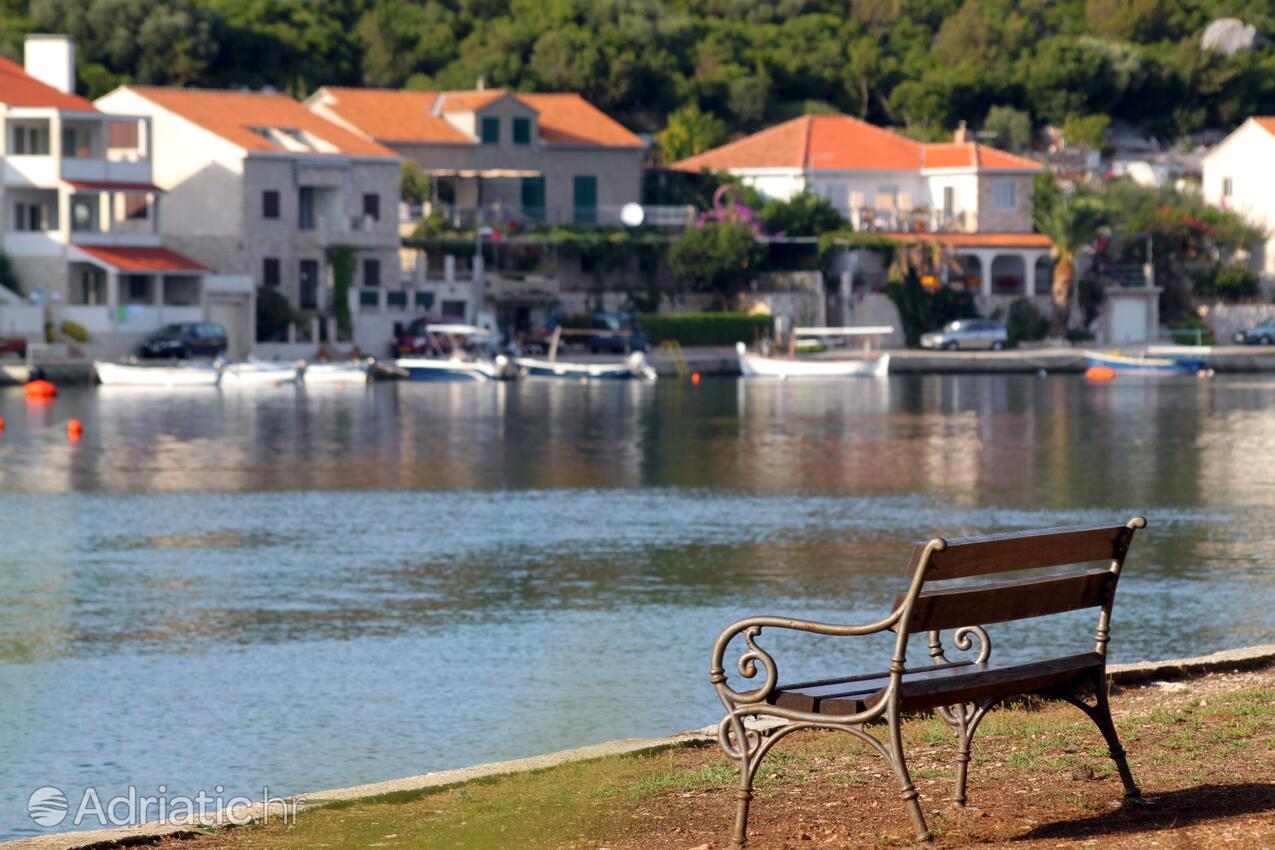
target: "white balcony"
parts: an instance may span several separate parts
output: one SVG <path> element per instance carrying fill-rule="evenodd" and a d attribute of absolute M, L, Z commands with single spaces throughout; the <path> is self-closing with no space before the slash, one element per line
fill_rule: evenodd
<path fill-rule="evenodd" d="M 120 160 L 66 158 L 62 160 L 61 177 L 65 180 L 99 182 L 146 183 L 151 182 L 151 164 L 149 160 L 132 161 Z"/>
<path fill-rule="evenodd" d="M 85 230 L 83 231 L 72 231 L 70 235 L 72 244 L 94 246 L 145 247 L 157 247 L 161 245 L 161 237 L 155 233 L 110 231 L 106 232 Z"/>
<path fill-rule="evenodd" d="M 55 231 L 12 231 L 4 234 L 3 241 L 4 254 L 17 257 L 60 256 L 62 245 L 59 234 Z"/>
<path fill-rule="evenodd" d="M 29 187 L 54 188 L 59 184 L 58 162 L 50 155 L 10 155 L 3 158 L 3 179 L 6 186 Z"/>

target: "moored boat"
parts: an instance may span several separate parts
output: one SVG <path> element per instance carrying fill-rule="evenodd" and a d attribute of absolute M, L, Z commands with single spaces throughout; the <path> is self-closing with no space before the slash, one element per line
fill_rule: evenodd
<path fill-rule="evenodd" d="M 298 382 L 299 370 L 297 364 L 290 364 L 256 361 L 248 361 L 225 364 L 222 368 L 221 387 L 267 387 L 294 384 Z"/>
<path fill-rule="evenodd" d="M 515 359 L 515 363 L 528 377 L 575 380 L 656 380 L 657 374 L 642 352 L 632 352 L 623 362 L 586 362 L 551 360 L 521 357 Z"/>
<path fill-rule="evenodd" d="M 174 387 L 183 386 L 217 386 L 221 376 L 221 369 L 213 363 L 180 365 L 148 366 L 94 361 L 94 369 L 98 380 L 102 385 L 125 386 Z"/>
<path fill-rule="evenodd" d="M 807 378 L 883 377 L 888 374 L 890 357 L 887 353 L 872 359 L 855 359 L 821 360 L 767 357 L 749 353 L 744 343 L 740 342 L 736 347 L 741 374 L 745 377 Z"/>
<path fill-rule="evenodd" d="M 397 358 L 394 362 L 395 367 L 405 372 L 412 381 L 479 382 L 497 380 L 508 380 L 517 376 L 516 370 L 506 357 L 500 355 L 492 360 L 479 359 L 414 357 Z"/>
<path fill-rule="evenodd" d="M 1186 355 L 1168 356 L 1129 355 L 1116 352 L 1105 352 L 1087 351 L 1085 355 L 1088 367 L 1095 368 L 1107 367 L 1120 374 L 1197 374 L 1208 370 L 1207 361 L 1202 357 Z"/>
<path fill-rule="evenodd" d="M 338 384 L 367 384 L 370 379 L 369 365 L 363 361 L 350 361 L 348 362 L 328 362 L 307 364 L 300 375 L 300 382 L 307 386 Z"/>

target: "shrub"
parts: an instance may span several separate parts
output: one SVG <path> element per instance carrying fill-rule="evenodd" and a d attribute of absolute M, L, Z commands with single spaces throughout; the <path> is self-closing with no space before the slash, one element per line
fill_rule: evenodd
<path fill-rule="evenodd" d="M 1191 315 L 1183 319 L 1169 322 L 1167 326 L 1172 333 L 1174 342 L 1183 345 L 1197 345 L 1197 339 L 1199 345 L 1214 345 L 1215 341 L 1211 330 L 1199 316 Z"/>
<path fill-rule="evenodd" d="M 1029 298 L 1020 298 L 1011 303 L 1006 321 L 1009 342 L 1013 345 L 1023 341 L 1032 341 L 1044 339 L 1048 334 L 1050 327 L 1050 321 Z"/>
<path fill-rule="evenodd" d="M 80 343 L 85 343 L 89 341 L 90 336 L 86 328 L 79 323 L 69 320 L 63 320 L 60 326 L 61 334 L 73 341 Z"/>
<path fill-rule="evenodd" d="M 738 312 L 716 313 L 644 314 L 640 317 L 641 323 L 655 344 L 667 341 L 675 341 L 684 346 L 726 346 L 741 342 L 750 343 L 769 332 L 772 324 L 772 317 L 768 315 L 757 315 Z"/>
<path fill-rule="evenodd" d="M 893 281 L 887 287 L 887 294 L 898 310 L 907 345 L 916 347 L 922 334 L 939 328 L 951 321 L 964 318 L 977 318 L 978 314 L 974 298 L 967 290 L 944 287 L 931 291 L 923 287 L 915 274 L 910 274 L 901 281 Z"/>
<path fill-rule="evenodd" d="M 263 342 L 284 341 L 287 337 L 287 327 L 296 318 L 291 305 L 286 297 L 275 288 L 259 287 L 257 293 L 256 339 Z"/>
<path fill-rule="evenodd" d="M 1251 298 L 1258 294 L 1258 275 L 1245 267 L 1233 264 L 1220 263 L 1192 272 L 1192 287 L 1196 296 L 1206 298 L 1218 298 L 1224 301 L 1236 301 Z"/>

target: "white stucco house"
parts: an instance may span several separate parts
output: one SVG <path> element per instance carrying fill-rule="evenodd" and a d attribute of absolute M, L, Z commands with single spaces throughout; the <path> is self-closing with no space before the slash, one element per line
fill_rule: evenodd
<path fill-rule="evenodd" d="M 766 198 L 786 199 L 806 190 L 827 198 L 858 231 L 873 231 L 900 241 L 937 240 L 948 246 L 962 265 L 964 280 L 989 307 L 1005 299 L 1048 296 L 1052 268 L 1049 238 L 1032 231 L 1034 176 L 1044 168 L 1037 162 L 965 140 L 960 130 L 952 143 L 926 144 L 848 116 L 837 115 L 805 115 L 674 164 L 677 170 L 723 172 L 740 177 Z"/>
<path fill-rule="evenodd" d="M 250 276 L 256 288 L 273 288 L 284 294 L 294 307 L 313 318 L 302 327 L 317 327 L 318 317 L 331 316 L 334 296 L 328 249 L 339 244 L 353 248 L 356 260 L 352 288 L 398 290 L 400 159 L 392 150 L 317 115 L 294 99 L 277 93 L 186 89 L 126 85 L 98 99 L 96 107 L 107 114 L 144 115 L 150 126 L 154 181 L 166 194 L 166 211 L 158 226 L 165 242 L 209 268 Z"/>
<path fill-rule="evenodd" d="M 1261 274 L 1263 289 L 1269 293 L 1275 286 L 1275 165 L 1275 117 L 1254 116 L 1248 119 L 1203 157 L 1202 190 L 1205 201 L 1218 208 L 1239 211 L 1267 231 L 1267 241 L 1255 250 L 1252 260 L 1254 270 Z"/>
<path fill-rule="evenodd" d="M 75 93 L 74 43 L 63 35 L 32 35 L 25 42 L 24 67 L 0 57 L 0 229 L 3 233 L 3 250 L 24 293 L 20 296 L 7 290 L 0 292 L 0 334 L 43 338 L 43 321 L 76 323 L 89 332 L 94 353 L 123 354 L 147 334 L 168 323 L 208 321 L 220 294 L 212 285 L 209 266 L 165 243 L 161 225 L 168 210 L 163 189 L 154 182 L 152 125 L 143 111 L 106 113 Z M 226 293 L 227 298 L 251 299 L 251 294 Z"/>

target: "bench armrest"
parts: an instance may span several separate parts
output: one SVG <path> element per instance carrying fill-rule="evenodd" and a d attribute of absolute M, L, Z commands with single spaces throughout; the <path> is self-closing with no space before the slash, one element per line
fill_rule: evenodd
<path fill-rule="evenodd" d="M 710 680 L 726 705 L 753 704 L 766 700 L 778 685 L 778 672 L 776 663 L 771 655 L 757 645 L 755 639 L 764 628 L 776 628 L 832 636 L 864 636 L 889 630 L 897 624 L 904 611 L 904 607 L 898 607 L 884 618 L 873 623 L 858 625 L 831 624 L 808 620 L 769 616 L 756 616 L 737 621 L 722 632 L 714 646 L 710 670 Z M 743 678 L 752 679 L 757 675 L 758 663 L 765 669 L 765 677 L 758 688 L 741 693 L 730 687 L 727 682 L 723 661 L 730 642 L 742 633 L 749 648 L 737 660 L 737 667 Z"/>

